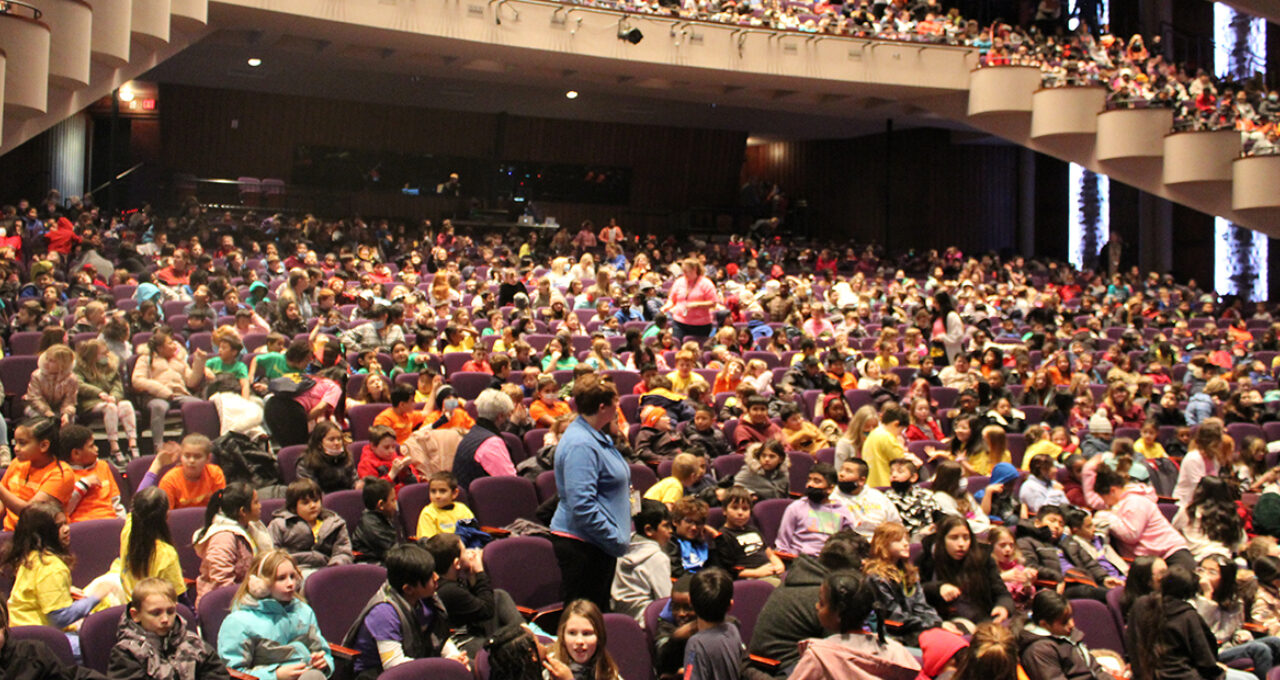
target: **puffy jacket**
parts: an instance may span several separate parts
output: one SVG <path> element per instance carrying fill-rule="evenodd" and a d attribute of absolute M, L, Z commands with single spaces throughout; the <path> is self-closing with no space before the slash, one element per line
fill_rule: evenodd
<path fill-rule="evenodd" d="M 314 612 L 305 602 L 295 599 L 286 604 L 271 598 L 259 600 L 248 595 L 233 605 L 231 613 L 224 619 L 218 635 L 218 653 L 226 661 L 230 669 L 250 674 L 262 680 L 275 680 L 279 666 L 302 663 L 309 664 L 312 652 L 322 652 L 327 665 L 326 676 L 335 668 L 329 646 L 320 633 Z"/>
<path fill-rule="evenodd" d="M 204 595 L 215 588 L 243 581 L 249 571 L 254 557 L 258 551 L 269 549 L 273 546 L 271 538 L 266 529 L 260 522 L 252 522 L 247 529 L 220 512 L 205 532 L 197 531 L 193 539 L 195 553 L 201 558 L 200 570 L 196 582 L 196 606 Z"/>
<path fill-rule="evenodd" d="M 55 372 L 46 353 L 39 356 L 37 369 L 31 374 L 26 394 L 26 411 L 29 416 L 75 416 L 79 382 L 71 371 Z"/>
<path fill-rule="evenodd" d="M 151 354 L 147 346 L 139 347 L 139 357 L 132 374 L 132 385 L 134 390 L 151 398 L 170 399 L 175 395 L 190 395 L 203 379 L 203 367 L 191 367 L 185 350 L 179 347 L 171 360 Z"/>
<path fill-rule="evenodd" d="M 1029 623 L 1018 636 L 1021 663 L 1030 680 L 1110 680 L 1111 676 L 1105 672 L 1082 642 L 1083 634 L 1077 629 L 1067 638 L 1050 634 L 1047 630 Z"/>
<path fill-rule="evenodd" d="M 799 663 L 789 677 L 793 680 L 913 680 L 920 673 L 920 664 L 900 643 L 888 639 L 883 645 L 871 637 L 863 635 L 835 635 L 824 639 L 807 641 Z"/>
<path fill-rule="evenodd" d="M 637 533 L 632 535 L 628 551 L 618 562 L 611 589 L 611 595 L 614 612 L 633 616 L 638 621 L 642 619 L 644 610 L 651 602 L 669 596 L 671 591 L 671 566 L 669 558 L 657 542 L 641 534 Z"/>
<path fill-rule="evenodd" d="M 81 413 L 87 412 L 98 406 L 101 402 L 100 395 L 105 393 L 115 398 L 117 402 L 125 399 L 125 395 L 122 377 L 117 365 L 114 369 L 109 368 L 116 363 L 113 355 L 109 355 L 111 359 L 107 370 L 100 376 L 90 376 L 79 363 L 73 372 L 78 382 L 77 406 Z"/>
<path fill-rule="evenodd" d="M 763 445 L 758 443 L 748 446 L 745 454 L 743 467 L 739 470 L 734 479 L 735 485 L 745 487 L 760 500 L 789 497 L 790 480 L 789 473 L 789 457 L 783 457 L 781 464 L 771 473 L 763 470 L 759 461 L 759 455 Z"/>
<path fill-rule="evenodd" d="M 1031 520 L 1020 520 L 1017 524 L 1017 535 L 1016 544 L 1024 558 L 1026 566 L 1036 569 L 1038 578 L 1055 581 L 1061 581 L 1063 576 L 1059 559 L 1060 555 L 1057 545 L 1053 541 L 1051 530 L 1047 527 L 1036 527 Z"/>
<path fill-rule="evenodd" d="M 267 529 L 275 546 L 289 552 L 300 566 L 314 568 L 352 563 L 354 559 L 346 522 L 333 511 L 325 509 L 319 514 L 320 525 L 318 530 L 313 532 L 311 527 L 295 513 L 283 508 L 275 512 L 272 520 Z"/>
<path fill-rule="evenodd" d="M 149 634 L 125 612 L 122 616 L 117 631 L 117 644 L 111 649 L 107 676 L 113 680 L 221 680 L 230 678 L 226 667 L 214 648 L 192 630 L 188 630 L 186 622 L 177 616 L 168 635 L 162 638 Z"/>

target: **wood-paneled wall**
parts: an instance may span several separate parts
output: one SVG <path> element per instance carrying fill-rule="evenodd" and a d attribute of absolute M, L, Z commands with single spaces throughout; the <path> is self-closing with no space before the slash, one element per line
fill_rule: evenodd
<path fill-rule="evenodd" d="M 167 169 L 207 177 L 290 177 L 295 147 L 306 144 L 490 159 L 629 166 L 634 172 L 629 206 L 558 205 L 556 215 L 562 224 L 576 224 L 576 220 L 622 214 L 665 213 L 701 206 L 732 207 L 745 144 L 745 133 L 738 132 L 546 119 L 363 104 L 355 102 L 170 85 L 161 87 L 163 160 Z"/>

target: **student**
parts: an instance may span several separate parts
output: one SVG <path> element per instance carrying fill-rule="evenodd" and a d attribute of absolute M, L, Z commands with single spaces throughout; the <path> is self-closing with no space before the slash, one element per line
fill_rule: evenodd
<path fill-rule="evenodd" d="M 603 617 L 598 607 L 588 600 L 579 599 L 570 602 L 563 612 L 557 632 L 555 645 L 547 660 L 552 661 L 550 675 L 556 680 L 621 680 L 617 665 L 607 649 L 607 635 Z"/>
<path fill-rule="evenodd" d="M 1101 666 L 1094 655 L 1083 643 L 1083 635 L 1074 625 L 1072 606 L 1067 597 L 1053 590 L 1040 590 L 1032 600 L 1030 618 L 1018 633 L 1019 659 L 1030 680 L 1112 680 L 1112 675 Z"/>
<path fill-rule="evenodd" d="M 1230 559 L 1221 555 L 1211 555 L 1200 561 L 1198 571 L 1200 589 L 1192 604 L 1209 627 L 1219 648 L 1218 660 L 1224 664 L 1239 659 L 1249 659 L 1253 664 L 1255 674 L 1265 677 L 1274 666 L 1276 655 L 1280 653 L 1280 637 L 1269 635 L 1255 639 L 1253 634 L 1243 628 L 1245 617 L 1244 600 L 1239 591 L 1237 580 L 1238 566 Z"/>
<path fill-rule="evenodd" d="M 83 419 L 93 414 L 101 414 L 109 445 L 109 456 L 118 465 L 124 465 L 128 460 L 141 456 L 138 446 L 136 412 L 131 401 L 126 397 L 119 360 L 102 339 L 77 343 L 77 360 L 74 372 L 79 384 L 77 395 L 77 408 L 79 416 Z M 128 459 L 119 447 L 119 430 L 123 426 L 128 446 Z"/>
<path fill-rule="evenodd" d="M 1216 653 L 1216 642 L 1204 621 L 1190 603 L 1196 595 L 1199 585 L 1192 573 L 1178 565 L 1171 565 L 1160 582 L 1158 591 L 1144 596 L 1133 605 L 1125 631 L 1126 647 L 1131 650 L 1132 676 L 1135 680 L 1169 680 L 1179 678 L 1197 677 L 1210 680 L 1250 680 L 1257 676 L 1219 665 Z"/>
<path fill-rule="evenodd" d="M 398 519 L 397 493 L 394 485 L 383 479 L 370 478 L 363 480 L 362 497 L 364 508 L 358 525 L 351 535 L 353 550 L 359 562 L 368 562 L 381 563 L 389 549 L 403 540 L 402 532 Z"/>
<path fill-rule="evenodd" d="M 772 549 L 766 546 L 761 533 L 751 520 L 753 501 L 752 495 L 744 488 L 735 486 L 727 490 L 722 501 L 725 523 L 715 541 L 715 548 L 722 566 L 731 570 L 738 578 L 770 580 L 776 586 L 785 571 L 785 565 Z"/>
<path fill-rule="evenodd" d="M 693 419 L 682 426 L 682 433 L 684 441 L 690 445 L 697 444 L 701 445 L 711 459 L 732 453 L 732 449 L 722 430 L 716 426 L 716 419 L 714 410 L 708 405 L 700 403 L 695 410 Z"/>
<path fill-rule="evenodd" d="M 687 495 L 687 489 L 691 489 L 701 478 L 701 463 L 699 458 L 689 453 L 679 453 L 673 460 L 671 475 L 652 486 L 645 493 L 643 498 L 662 502 L 669 507 Z"/>
<path fill-rule="evenodd" d="M 445 471 L 439 471 L 432 475 L 429 482 L 429 496 L 430 502 L 422 511 L 417 522 L 417 539 L 429 538 L 440 533 L 455 533 L 459 521 L 474 519 L 474 514 L 466 505 L 458 501 L 459 488 L 452 474 Z"/>
<path fill-rule="evenodd" d="M 1058 460 L 1063 451 L 1062 447 L 1058 445 L 1051 439 L 1043 426 L 1036 424 L 1028 427 L 1024 434 L 1027 445 L 1023 455 L 1022 466 L 1022 471 L 1029 471 L 1031 462 L 1036 455 L 1047 454 L 1052 462 Z"/>
<path fill-rule="evenodd" d="M 997 525 L 990 530 L 987 537 L 991 545 L 992 556 L 1005 586 L 1017 606 L 1024 607 L 1034 592 L 1034 585 L 1036 578 L 1036 569 L 1027 565 L 1026 560 L 1019 552 L 1012 530 L 1002 525 Z"/>
<path fill-rule="evenodd" d="M 1065 527 L 1067 530 L 1059 544 L 1068 564 L 1085 572 L 1096 584 L 1109 588 L 1122 586 L 1129 569 L 1128 563 L 1110 546 L 1107 533 L 1095 533 L 1092 515 L 1087 510 L 1070 505 L 1062 506 Z"/>
<path fill-rule="evenodd" d="M 70 565 L 75 561 L 70 549 L 70 536 L 66 516 L 56 504 L 37 501 L 24 509 L 0 565 L 4 571 L 15 576 L 8 600 L 10 623 L 15 626 L 43 625 L 74 633 L 83 619 L 93 611 L 110 605 L 111 589 L 105 579 L 96 581 L 84 590 L 84 598 L 73 599 Z M 78 658 L 78 637 L 73 634 L 68 637 Z"/>
<path fill-rule="evenodd" d="M 789 459 L 780 441 L 772 438 L 763 442 L 752 444 L 746 448 L 743 467 L 734 476 L 734 485 L 744 487 L 758 500 L 789 497 Z"/>
<path fill-rule="evenodd" d="M 828 445 L 826 437 L 818 427 L 806 419 L 799 407 L 794 404 L 786 403 L 779 410 L 779 417 L 783 422 L 779 436 L 787 450 L 804 452 L 812 455 Z"/>
<path fill-rule="evenodd" d="M 683 677 L 683 664 L 687 642 L 697 630 L 697 617 L 692 608 L 690 596 L 690 587 L 693 575 L 688 573 L 673 583 L 669 602 L 659 614 L 657 629 L 653 631 L 655 655 L 655 670 L 661 680 L 674 680 Z"/>
<path fill-rule="evenodd" d="M 907 425 L 908 417 L 906 410 L 895 404 L 885 408 L 879 416 L 879 423 L 868 435 L 861 449 L 861 458 L 867 462 L 869 470 L 866 479 L 866 484 L 873 487 L 887 486 L 889 482 L 889 462 L 907 455 L 901 442 L 901 434 Z"/>
<path fill-rule="evenodd" d="M 674 430 L 667 409 L 656 405 L 649 405 L 642 408 L 640 428 L 635 439 L 634 452 L 636 460 L 656 468 L 662 461 L 670 460 L 686 448 L 686 444 L 678 431 Z"/>
<path fill-rule="evenodd" d="M 836 483 L 836 473 L 834 467 L 827 463 L 816 463 L 808 475 L 804 497 L 789 503 L 782 517 L 775 544 L 779 551 L 795 554 L 817 555 L 828 538 L 842 529 L 855 529 L 857 521 L 844 504 L 834 501 L 830 497 Z"/>
<path fill-rule="evenodd" d="M 206 507 L 214 493 L 226 486 L 225 476 L 221 468 L 211 462 L 212 444 L 206 435 L 192 432 L 182 439 L 178 457 L 179 465 L 166 472 L 159 482 L 159 487 L 165 491 L 171 503 L 171 509 L 194 507 Z M 163 446 L 167 448 L 170 456 L 177 445 L 167 441 Z M 140 487 L 146 485 L 148 481 L 145 477 Z"/>
<path fill-rule="evenodd" d="M 195 605 L 211 590 L 234 583 L 241 583 L 248 575 L 255 556 L 274 547 L 270 535 L 260 521 L 261 507 L 257 493 L 247 482 L 235 482 L 215 492 L 206 508 L 204 525 L 193 537 L 194 551 L 201 559 L 199 574 L 196 580 L 197 592 Z"/>
<path fill-rule="evenodd" d="M 415 405 L 412 388 L 402 384 L 397 384 L 391 389 L 390 406 L 378 414 L 373 421 L 374 427 L 382 427 L 390 429 L 397 443 L 403 444 L 410 434 L 428 420 L 426 405 L 421 409 L 415 409 Z M 371 439 L 373 426 L 369 430 Z M 360 476 L 368 476 L 362 472 Z"/>
<path fill-rule="evenodd" d="M 169 507 L 167 496 L 159 487 L 149 487 L 139 491 L 133 498 L 131 511 L 121 535 L 121 547 L 120 556 L 113 568 L 119 572 L 123 592 L 126 597 L 131 597 L 136 584 L 147 578 L 160 578 L 169 583 L 178 597 L 185 594 L 187 590 L 176 548 L 167 522 Z"/>
<path fill-rule="evenodd" d="M 126 514 L 119 489 L 107 462 L 98 458 L 98 451 L 92 431 L 82 425 L 72 424 L 62 427 L 59 433 L 60 458 L 67 461 L 76 479 L 75 488 L 65 509 L 72 523 L 86 520 L 123 518 Z"/>
<path fill-rule="evenodd" d="M 908 646 L 918 646 L 919 635 L 927 629 L 942 626 L 953 632 L 958 632 L 954 625 L 942 622 L 937 612 L 927 603 L 917 567 L 910 561 L 910 536 L 906 528 L 899 523 L 889 522 L 877 527 L 871 539 L 871 555 L 863 564 L 863 571 L 868 577 L 868 582 L 875 592 L 876 608 L 885 618 L 898 624 L 889 634 Z"/>
<path fill-rule="evenodd" d="M 894 503 L 900 519 L 914 541 L 928 528 L 933 526 L 937 516 L 942 512 L 931 491 L 918 485 L 918 474 L 915 462 L 904 457 L 890 461 L 890 488 L 884 492 L 887 498 Z"/>
<path fill-rule="evenodd" d="M 831 495 L 832 500 L 844 505 L 856 521 L 855 531 L 869 539 L 877 527 L 886 522 L 901 522 L 896 505 L 882 492 L 877 489 L 869 487 L 866 482 L 870 467 L 863 459 L 853 458 L 844 461 L 839 468 L 836 489 Z"/>
<path fill-rule="evenodd" d="M 968 521 L 974 533 L 982 533 L 990 528 L 991 522 L 981 506 L 968 491 L 962 464 L 952 460 L 944 460 L 936 467 L 931 487 L 934 499 L 942 514 L 960 517 Z"/>
<path fill-rule="evenodd" d="M 1221 477 L 1207 476 L 1201 478 L 1189 504 L 1180 508 L 1171 520 L 1171 524 L 1186 540 L 1188 549 L 1199 564 L 1211 555 L 1233 556 L 1240 551 L 1247 539 L 1243 520 L 1237 508 L 1238 493 L 1234 491 L 1229 482 Z"/>
<path fill-rule="evenodd" d="M 543 428 L 550 427 L 555 420 L 572 412 L 567 402 L 559 398 L 560 386 L 556 379 L 550 375 L 541 375 L 537 380 L 536 392 L 529 408 L 530 417 L 534 420 L 535 427 Z"/>
<path fill-rule="evenodd" d="M 267 528 L 273 543 L 278 548 L 287 551 L 297 564 L 306 572 L 328 566 L 353 563 L 352 546 L 345 521 L 336 513 L 323 507 L 322 499 L 323 495 L 318 485 L 313 480 L 296 480 L 286 487 L 285 507 L 277 510 Z"/>
<path fill-rule="evenodd" d="M 125 615 L 121 617 L 116 642 L 109 654 L 108 676 L 109 680 L 230 680 L 227 668 L 215 649 L 201 638 L 178 614 L 176 593 L 170 583 L 160 578 L 145 578 L 135 587 Z"/>
<path fill-rule="evenodd" d="M 671 575 L 677 578 L 686 573 L 695 573 L 703 569 L 719 565 L 719 559 L 714 543 L 708 539 L 708 531 L 705 523 L 709 512 L 707 504 L 700 499 L 689 497 L 678 501 L 671 506 L 671 519 L 673 530 L 672 540 L 665 545 L 665 550 L 671 561 Z"/>
<path fill-rule="evenodd" d="M 56 344 L 42 351 L 38 358 L 38 366 L 31 375 L 25 396 L 26 405 L 25 412 L 26 417 L 44 417 L 54 419 L 61 425 L 71 424 L 75 418 L 79 384 L 72 372 L 75 362 L 75 353 L 66 344 Z"/>
<path fill-rule="evenodd" d="M 373 477 L 385 479 L 395 485 L 397 492 L 406 484 L 418 483 L 423 481 L 415 468 L 413 460 L 401 453 L 396 431 L 385 425 L 375 425 L 369 428 L 369 442 L 362 452 L 360 461 L 357 467 L 357 474 L 363 478 Z"/>
<path fill-rule="evenodd" d="M 1114 517 L 1109 527 L 1111 535 L 1118 541 L 1123 553 L 1137 556 L 1150 555 L 1161 557 L 1171 566 L 1180 565 L 1189 572 L 1194 570 L 1196 564 L 1185 538 L 1177 532 L 1152 500 L 1147 496 L 1148 490 L 1141 484 L 1126 484 L 1125 479 L 1105 465 L 1098 465 L 1093 490 L 1111 510 Z"/>
<path fill-rule="evenodd" d="M 640 510 L 633 517 L 634 530 L 626 555 L 619 559 L 611 588 L 611 603 L 613 612 L 631 616 L 642 622 L 644 609 L 654 601 L 671 595 L 671 559 L 665 551 L 673 532 L 668 507 L 659 501 L 646 498 L 641 503 Z"/>
<path fill-rule="evenodd" d="M 1027 464 L 1030 474 L 1023 482 L 1019 490 L 1018 497 L 1027 513 L 1033 514 L 1046 505 L 1066 506 L 1070 505 L 1061 484 L 1054 479 L 1056 469 L 1054 460 L 1047 452 L 1034 455 Z"/>
<path fill-rule="evenodd" d="M 58 447 L 57 421 L 49 418 L 33 418 L 23 422 L 14 430 L 13 447 L 14 461 L 8 467 L 0 483 L 0 501 L 6 510 L 3 528 L 7 531 L 14 531 L 20 513 L 31 503 L 55 501 L 64 508 L 73 494 L 76 480 L 73 470 L 64 461 L 57 459 Z"/>
<path fill-rule="evenodd" d="M 900 642 L 885 639 L 883 621 L 878 627 L 878 634 L 874 636 L 864 633 L 867 620 L 876 607 L 876 590 L 861 572 L 847 570 L 830 573 L 821 584 L 817 612 L 824 629 L 833 633 L 830 637 L 806 641 L 799 663 L 789 677 L 793 680 L 824 680 L 831 678 L 875 677 L 887 680 L 914 680 L 921 671 L 920 664 Z"/>
<path fill-rule="evenodd" d="M 431 423 L 432 429 L 456 429 L 464 432 L 469 430 L 475 426 L 475 421 L 464 407 L 463 401 L 456 397 L 453 387 L 447 384 L 440 384 L 435 390 L 433 398 L 424 406 L 426 422 Z M 435 409 L 427 411 L 433 404 Z"/>
<path fill-rule="evenodd" d="M 749 445 L 763 442 L 780 437 L 780 428 L 772 422 L 769 416 L 769 400 L 765 397 L 757 394 L 747 399 L 745 417 L 740 420 L 734 432 L 734 447 L 739 452 L 745 452 Z"/>
<path fill-rule="evenodd" d="M 1254 561 L 1251 565 L 1257 580 L 1258 590 L 1251 609 L 1251 618 L 1253 622 L 1264 627 L 1267 635 L 1274 636 L 1280 635 L 1280 559 L 1271 555 L 1264 555 Z M 1134 577 L 1131 572 L 1130 581 Z"/>
<path fill-rule="evenodd" d="M 694 575 L 690 587 L 690 599 L 697 618 L 697 632 L 687 642 L 685 656 L 685 680 L 735 680 L 740 677 L 740 668 L 743 651 L 743 645 L 737 626 L 726 622 L 726 616 L 733 603 L 733 579 L 723 569 L 711 568 Z"/>
<path fill-rule="evenodd" d="M 524 619 L 509 593 L 492 587 L 484 567 L 481 549 L 466 549 L 460 537 L 453 534 L 438 534 L 420 543 L 432 554 L 438 579 L 436 595 L 446 611 L 449 626 L 454 632 L 450 640 L 470 656 L 479 652 L 486 638 L 505 626 L 521 624 Z"/>
<path fill-rule="evenodd" d="M 467 665 L 467 656 L 448 641 L 449 631 L 447 618 L 436 593 L 438 578 L 433 557 L 428 550 L 417 544 L 405 544 L 392 547 L 386 554 L 387 581 L 368 601 L 345 636 L 342 645 L 358 651 L 352 666 L 358 680 L 373 680 L 384 671 L 419 658 L 442 657 Z"/>
<path fill-rule="evenodd" d="M 237 591 L 230 611 L 219 629 L 217 644 L 218 652 L 230 669 L 247 673 L 261 680 L 321 680 L 331 673 L 334 666 L 328 643 L 321 637 L 315 615 L 299 593 L 303 578 L 294 560 L 284 550 L 265 550 L 257 555 L 246 578 Z"/>
<path fill-rule="evenodd" d="M 1061 592 L 1071 599 L 1093 599 L 1102 603 L 1106 603 L 1106 589 L 1121 584 L 1117 581 L 1104 579 L 1093 584 L 1083 583 L 1078 579 L 1068 578 L 1063 566 L 1071 563 L 1065 552 L 1060 546 L 1064 545 L 1062 538 L 1065 521 L 1062 508 L 1055 505 L 1043 505 L 1032 520 L 1020 520 L 1017 525 L 1017 535 L 1016 544 L 1024 559 L 1024 563 L 1034 570 L 1037 579 L 1066 584 Z"/>
<path fill-rule="evenodd" d="M 211 382 L 222 376 L 230 376 L 239 383 L 241 395 L 247 399 L 251 394 L 248 368 L 241 358 L 243 350 L 243 343 L 235 333 L 224 333 L 219 336 L 217 341 L 218 355 L 206 360 L 204 369 L 206 381 Z"/>
<path fill-rule="evenodd" d="M 927 600 L 943 618 L 971 631 L 974 624 L 990 620 L 1001 624 L 1014 610 L 1014 603 L 1005 587 L 989 548 L 977 544 L 970 526 L 962 517 L 948 515 L 941 518 L 934 533 L 925 538 L 920 569 Z"/>
<path fill-rule="evenodd" d="M 1168 457 L 1165 450 L 1157 439 L 1159 430 L 1158 424 L 1153 419 L 1148 419 L 1142 425 L 1140 431 L 1140 438 L 1134 442 L 1134 451 L 1147 460 L 1154 460 Z"/>
<path fill-rule="evenodd" d="M 332 421 L 324 420 L 317 423 L 311 431 L 306 450 L 296 463 L 296 474 L 299 479 L 310 479 L 316 482 L 324 493 L 361 488 L 361 481 L 357 476 L 356 469 L 346 445 L 341 427 Z"/>

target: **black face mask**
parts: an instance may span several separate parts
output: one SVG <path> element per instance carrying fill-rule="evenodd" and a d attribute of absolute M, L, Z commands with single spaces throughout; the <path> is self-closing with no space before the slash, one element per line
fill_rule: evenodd
<path fill-rule="evenodd" d="M 848 495 L 853 495 L 857 493 L 861 490 L 861 483 L 850 481 L 838 481 L 837 486 L 841 493 Z"/>
<path fill-rule="evenodd" d="M 892 490 L 900 494 L 904 494 L 908 492 L 912 486 L 911 481 L 891 481 L 890 487 L 891 485 Z"/>
<path fill-rule="evenodd" d="M 820 503 L 824 502 L 828 499 L 829 493 L 827 489 L 820 489 L 812 487 L 805 487 L 805 495 L 812 503 Z"/>

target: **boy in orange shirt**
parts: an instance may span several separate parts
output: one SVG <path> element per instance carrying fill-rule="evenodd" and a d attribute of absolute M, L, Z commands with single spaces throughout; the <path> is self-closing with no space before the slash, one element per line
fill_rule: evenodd
<path fill-rule="evenodd" d="M 170 470 L 160 479 L 159 486 L 168 496 L 171 509 L 191 507 L 205 507 L 213 494 L 227 485 L 221 467 L 211 464 L 212 446 L 209 438 L 200 434 L 188 434 L 179 445 L 168 441 L 162 448 L 162 454 L 169 462 L 176 458 L 179 464 Z M 157 465 L 164 465 L 159 454 L 147 474 L 150 478 L 155 470 L 158 474 Z M 147 485 L 147 476 L 139 487 Z"/>
<path fill-rule="evenodd" d="M 77 424 L 71 424 L 62 428 L 59 434 L 59 442 L 63 459 L 68 461 L 76 479 L 74 490 L 65 510 L 71 523 L 89 520 L 124 518 L 126 514 L 119 489 L 106 461 L 98 458 L 98 449 L 90 429 Z"/>
<path fill-rule="evenodd" d="M 50 418 L 39 417 L 26 420 L 15 429 L 13 440 L 13 453 L 15 460 L 8 468 L 0 484 L 0 502 L 6 511 L 4 518 L 4 530 L 13 531 L 19 514 L 32 502 L 55 500 L 64 505 L 69 502 L 74 489 L 75 479 L 70 466 L 56 458 L 57 436 L 57 421 Z"/>
<path fill-rule="evenodd" d="M 427 419 L 427 413 L 423 410 L 414 410 L 414 390 L 407 385 L 397 384 L 391 389 L 390 400 L 391 406 L 378 414 L 373 421 L 373 426 L 385 426 L 394 431 L 397 443 L 403 444 L 414 430 L 420 427 Z"/>
<path fill-rule="evenodd" d="M 529 414 L 538 428 L 548 428 L 560 417 L 570 413 L 570 407 L 566 401 L 559 399 L 559 385 L 556 379 L 549 375 L 543 375 L 538 378 L 536 396 L 529 408 Z"/>

